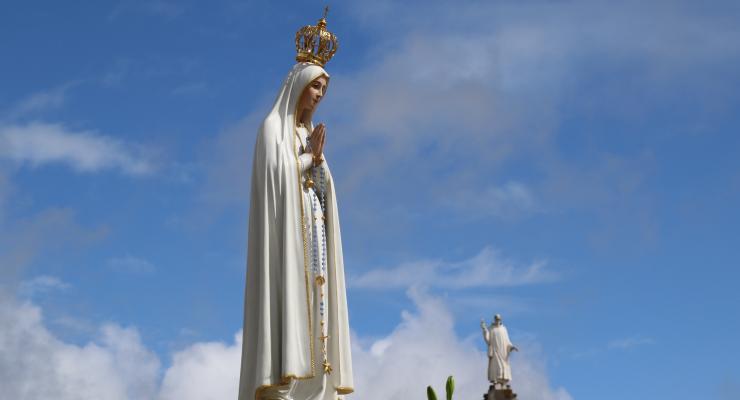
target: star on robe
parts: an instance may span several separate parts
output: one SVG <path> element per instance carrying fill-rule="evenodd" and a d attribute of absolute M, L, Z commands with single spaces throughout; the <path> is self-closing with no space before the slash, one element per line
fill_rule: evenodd
<path fill-rule="evenodd" d="M 327 361 L 329 360 L 324 360 L 323 364 L 324 371 L 326 374 L 330 374 L 332 371 L 332 369 L 331 364 Z"/>

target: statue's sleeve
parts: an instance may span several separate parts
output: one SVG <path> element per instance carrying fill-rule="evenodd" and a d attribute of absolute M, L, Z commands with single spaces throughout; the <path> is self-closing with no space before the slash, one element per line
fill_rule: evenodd
<path fill-rule="evenodd" d="M 313 156 L 311 153 L 305 152 L 298 157 L 298 162 L 300 167 L 301 173 L 305 173 L 307 170 L 313 166 Z"/>

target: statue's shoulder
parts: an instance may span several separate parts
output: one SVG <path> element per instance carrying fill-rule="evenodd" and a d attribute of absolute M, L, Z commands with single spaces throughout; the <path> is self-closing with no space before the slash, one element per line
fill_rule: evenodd
<path fill-rule="evenodd" d="M 282 126 L 281 118 L 273 113 L 271 113 L 264 119 L 260 127 L 259 136 L 259 140 L 261 140 L 266 144 L 275 143 L 279 141 L 281 136 Z"/>

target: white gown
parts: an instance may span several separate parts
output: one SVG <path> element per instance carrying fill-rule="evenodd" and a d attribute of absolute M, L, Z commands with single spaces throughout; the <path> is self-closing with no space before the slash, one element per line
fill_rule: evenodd
<path fill-rule="evenodd" d="M 304 187 L 305 171 L 311 167 L 311 154 L 301 154 L 307 133 L 313 129 L 312 123 L 305 129 L 296 129 L 295 109 L 300 95 L 310 82 L 320 76 L 329 76 L 322 68 L 308 63 L 300 63 L 295 65 L 286 78 L 270 112 L 259 129 L 253 160 L 250 205 L 243 344 L 240 377 L 239 400 L 334 400 L 353 391 L 352 370 L 343 258 L 337 205 L 333 179 L 327 162 L 322 162 L 320 171 L 324 171 L 324 192 L 317 192 L 320 181 L 315 177 L 316 190 Z M 324 264 L 325 284 L 316 285 L 317 265 Z M 326 218 L 322 218 L 319 196 L 325 200 Z M 324 362 L 331 365 L 331 373 L 325 373 Z M 325 353 L 321 337 L 328 336 Z M 324 303 L 324 313 L 321 308 L 322 292 Z"/>
<path fill-rule="evenodd" d="M 318 275 L 324 277 L 326 272 L 321 270 L 326 264 L 326 242 L 324 216 L 319 195 L 322 189 L 319 172 L 313 173 L 312 169 L 316 170 L 324 168 L 324 163 L 317 167 L 312 166 L 312 154 L 302 152 L 307 146 L 308 130 L 304 127 L 296 128 L 300 141 L 299 151 L 301 167 L 304 171 L 303 182 L 311 175 L 315 185 L 309 189 L 304 186 L 303 194 L 304 200 L 304 211 L 308 220 L 307 228 L 309 253 L 311 257 L 311 281 L 315 282 Z M 316 400 L 336 400 L 337 396 L 336 391 L 332 388 L 327 388 L 327 377 L 322 368 L 317 365 L 317 375 L 312 379 L 297 381 L 293 391 L 295 399 Z M 327 308 L 327 299 L 322 295 L 320 286 L 314 284 L 309 294 L 311 303 L 313 307 L 313 314 L 318 322 L 313 325 L 315 354 L 321 356 L 323 344 L 320 337 L 326 334 L 325 327 L 328 323 L 328 316 L 321 309 L 323 301 L 323 307 Z M 317 356 L 317 362 L 324 359 Z"/>
<path fill-rule="evenodd" d="M 497 383 L 505 383 L 511 381 L 511 369 L 509 359 L 513 345 L 509 338 L 508 332 L 505 326 L 502 324 L 498 326 L 492 324 L 489 329 L 484 329 L 483 333 L 484 339 L 488 345 L 488 355 L 489 359 L 488 372 L 488 378 L 490 382 Z"/>
<path fill-rule="evenodd" d="M 310 256 L 310 281 L 315 282 L 317 276 L 325 276 L 322 267 L 326 265 L 326 243 L 324 217 L 322 209 L 320 195 L 322 190 L 318 168 L 324 169 L 323 163 L 318 167 L 313 167 L 312 154 L 304 151 L 307 147 L 308 130 L 303 126 L 295 128 L 300 142 L 296 142 L 296 151 L 299 156 L 299 167 L 302 173 L 304 211 L 307 222 L 306 228 L 308 243 L 308 252 Z M 266 390 L 262 396 L 267 400 L 337 400 L 336 390 L 327 387 L 327 377 L 322 368 L 317 368 L 317 375 L 310 379 L 296 380 L 289 384 Z M 315 355 L 321 355 L 323 351 L 323 344 L 320 338 L 326 333 L 323 327 L 328 325 L 328 319 L 326 313 L 321 310 L 321 303 L 323 299 L 327 307 L 325 296 L 321 294 L 320 286 L 313 284 L 309 294 L 309 298 L 317 324 L 313 324 L 314 351 Z M 310 177 L 314 182 L 314 187 L 306 187 L 305 182 Z M 317 357 L 317 361 L 323 358 Z"/>

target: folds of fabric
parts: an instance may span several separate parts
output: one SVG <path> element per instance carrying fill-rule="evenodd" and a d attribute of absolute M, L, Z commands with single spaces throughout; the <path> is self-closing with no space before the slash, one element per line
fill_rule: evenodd
<path fill-rule="evenodd" d="M 259 129 L 253 157 L 248 238 L 247 274 L 246 278 L 243 341 L 239 394 L 239 400 L 257 399 L 260 391 L 296 380 L 309 379 L 322 372 L 320 362 L 314 348 L 313 327 L 315 317 L 309 298 L 311 287 L 308 265 L 308 249 L 298 156 L 295 150 L 296 105 L 301 94 L 310 82 L 322 75 L 329 76 L 321 67 L 306 63 L 295 64 L 286 78 L 271 110 Z M 341 242 L 334 184 L 326 164 L 327 181 L 326 206 L 327 250 L 327 289 L 329 321 L 328 332 L 330 336 L 329 358 L 334 371 L 327 377 L 340 394 L 352 390 L 351 358 Z"/>
<path fill-rule="evenodd" d="M 489 380 L 493 382 L 503 381 L 507 381 L 511 380 L 511 372 L 509 358 L 512 344 L 509 338 L 507 330 L 505 326 L 501 325 L 499 326 L 492 326 L 490 330 L 490 338 L 492 351 L 489 350 Z"/>

